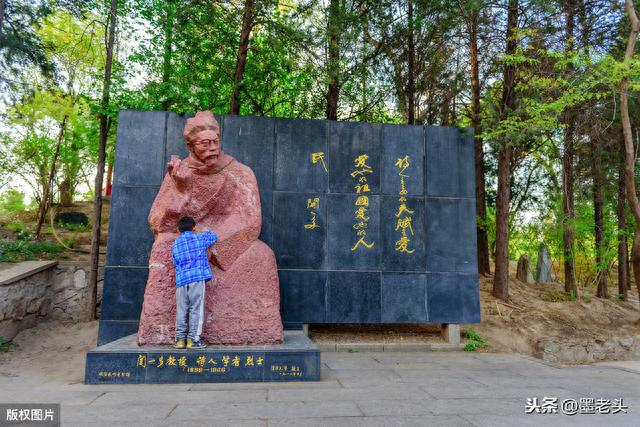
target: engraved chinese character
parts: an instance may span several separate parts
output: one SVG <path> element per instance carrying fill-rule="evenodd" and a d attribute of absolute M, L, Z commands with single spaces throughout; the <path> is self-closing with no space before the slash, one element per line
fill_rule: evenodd
<path fill-rule="evenodd" d="M 375 242 L 368 243 L 364 240 L 366 236 L 362 236 L 351 249 L 351 251 L 354 251 L 361 245 L 368 249 L 371 249 L 375 244 Z"/>
<path fill-rule="evenodd" d="M 358 196 L 355 203 L 356 206 L 361 206 L 368 207 L 369 205 L 369 201 L 368 196 Z"/>
<path fill-rule="evenodd" d="M 137 363 L 137 367 L 141 367 L 146 368 L 147 364 L 147 356 L 145 355 L 138 355 Z"/>
<path fill-rule="evenodd" d="M 319 160 L 321 162 L 326 173 L 328 173 L 328 170 L 326 164 L 324 160 L 324 152 L 315 152 L 311 154 L 311 158 L 312 164 L 316 164 Z"/>
<path fill-rule="evenodd" d="M 199 355 L 196 360 L 196 364 L 201 367 L 203 367 L 206 361 L 206 359 L 204 355 Z"/>

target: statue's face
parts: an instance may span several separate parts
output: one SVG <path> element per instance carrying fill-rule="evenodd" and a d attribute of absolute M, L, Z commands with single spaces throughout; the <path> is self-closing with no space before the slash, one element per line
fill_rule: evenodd
<path fill-rule="evenodd" d="M 211 130 L 205 130 L 196 133 L 192 139 L 191 145 L 191 149 L 196 158 L 197 158 L 208 166 L 214 166 L 217 162 L 221 154 L 220 141 L 218 132 Z"/>

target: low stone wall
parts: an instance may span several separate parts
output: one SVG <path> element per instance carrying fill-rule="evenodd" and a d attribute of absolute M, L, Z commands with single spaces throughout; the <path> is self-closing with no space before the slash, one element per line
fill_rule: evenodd
<path fill-rule="evenodd" d="M 636 360 L 640 358 L 640 334 L 635 336 L 617 337 L 611 337 L 605 340 L 597 339 L 571 340 L 565 340 L 561 341 L 552 339 L 543 340 L 538 343 L 538 352 L 537 356 L 547 361 L 562 363 L 584 363 L 607 360 Z"/>
<path fill-rule="evenodd" d="M 82 263 L 47 261 L 29 261 L 10 265 L 3 265 L 0 271 L 0 335 L 6 341 L 10 341 L 20 331 L 34 326 L 40 320 L 44 318 L 69 321 L 87 320 L 89 314 L 88 305 L 88 282 L 90 266 Z"/>

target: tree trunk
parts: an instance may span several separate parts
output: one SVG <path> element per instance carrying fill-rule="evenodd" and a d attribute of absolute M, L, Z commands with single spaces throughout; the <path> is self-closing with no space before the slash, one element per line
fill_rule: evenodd
<path fill-rule="evenodd" d="M 234 78 L 234 87 L 231 98 L 230 114 L 235 115 L 239 114 L 241 105 L 240 98 L 240 94 L 242 87 L 244 71 L 246 63 L 249 46 L 251 32 L 254 24 L 255 13 L 255 7 L 254 0 L 246 0 L 245 2 L 242 20 L 242 25 L 238 50 L 236 60 L 236 64 Z"/>
<path fill-rule="evenodd" d="M 628 89 L 629 79 L 628 74 L 630 66 L 630 62 L 633 55 L 636 41 L 640 27 L 640 22 L 635 12 L 634 5 L 632 0 L 625 0 L 625 7 L 631 23 L 631 29 L 628 40 L 624 58 L 625 73 L 621 81 L 621 92 L 620 96 L 621 102 L 621 115 L 625 148 L 625 181 L 627 194 L 627 198 L 636 222 L 636 227 L 632 251 L 632 259 L 634 278 L 640 297 L 640 203 L 636 194 L 635 185 L 635 156 L 631 126 L 628 105 Z"/>
<path fill-rule="evenodd" d="M 573 173 L 574 151 L 573 143 L 574 135 L 574 118 L 571 111 L 565 110 L 563 119 L 565 124 L 564 137 L 564 152 L 562 160 L 563 176 L 563 212 L 564 216 L 563 225 L 563 252 L 565 284 L 565 292 L 572 292 L 577 296 L 577 287 L 575 273 L 575 233 L 574 222 L 575 218 L 574 199 L 574 171 Z M 565 50 L 567 54 L 573 54 L 573 49 L 575 6 L 573 0 L 567 0 L 566 5 L 566 33 Z M 572 67 L 568 69 L 572 72 Z"/>
<path fill-rule="evenodd" d="M 620 143 L 620 157 L 618 177 L 618 201 L 617 205 L 618 227 L 618 292 L 622 297 L 623 300 L 627 300 L 629 287 L 628 278 L 628 254 L 627 239 L 624 233 L 626 229 L 625 206 L 624 164 L 625 164 L 624 142 Z"/>
<path fill-rule="evenodd" d="M 43 221 L 49 206 L 49 197 L 55 173 L 55 169 L 60 147 L 64 134 L 68 117 L 65 115 L 62 120 L 53 155 L 49 176 L 43 189 L 43 195 L 39 206 L 38 215 L 38 219 L 35 232 L 35 239 L 39 240 Z"/>
<path fill-rule="evenodd" d="M 94 193 L 94 202 L 92 228 L 91 261 L 91 266 L 89 286 L 90 294 L 89 316 L 94 320 L 96 317 L 96 308 L 98 285 L 98 276 L 101 229 L 102 199 L 102 190 L 104 174 L 106 148 L 106 144 L 108 133 L 108 116 L 104 113 L 100 115 L 100 129 L 97 171 L 95 180 Z M 114 41 L 116 28 L 118 0 L 111 0 L 111 4 L 109 14 L 109 26 L 108 39 L 106 47 L 106 56 L 102 98 L 102 111 L 106 111 L 109 104 Z"/>
<path fill-rule="evenodd" d="M 607 281 L 607 276 L 608 268 L 605 264 L 605 260 L 604 255 L 605 251 L 604 230 L 603 205 L 602 186 L 602 177 L 601 156 L 597 144 L 594 139 L 592 142 L 592 159 L 593 181 L 594 220 L 595 243 L 596 257 L 597 285 L 597 291 L 596 295 L 601 298 L 608 298 Z"/>
<path fill-rule="evenodd" d="M 326 120 L 337 120 L 337 114 L 340 88 L 339 81 L 340 42 L 341 22 L 342 8 L 340 0 L 330 0 L 328 21 L 327 24 L 328 50 L 328 82 L 326 98 Z"/>
<path fill-rule="evenodd" d="M 407 43 L 408 49 L 407 53 L 408 59 L 407 88 L 407 98 L 408 102 L 407 111 L 407 123 L 411 125 L 415 124 L 415 49 L 414 26 L 413 12 L 414 12 L 413 0 L 408 0 L 408 38 Z"/>
<path fill-rule="evenodd" d="M 107 166 L 107 180 L 105 188 L 105 196 L 110 197 L 112 194 L 112 187 L 113 167 L 113 162 L 109 162 Z"/>
<path fill-rule="evenodd" d="M 475 161 L 476 210 L 476 214 L 480 221 L 477 227 L 477 246 L 478 268 L 480 274 L 486 275 L 490 274 L 488 239 L 486 224 L 486 205 L 485 172 L 483 141 L 481 137 L 480 110 L 480 100 L 481 90 L 479 80 L 478 46 L 477 39 L 479 15 L 479 10 L 472 10 L 469 23 L 470 49 L 470 60 L 472 93 L 471 110 L 471 122 L 475 137 L 475 151 L 474 155 Z"/>
<path fill-rule="evenodd" d="M 493 295 L 500 299 L 507 300 L 509 296 L 508 290 L 509 258 L 508 252 L 509 234 L 508 226 L 510 197 L 510 187 L 512 152 L 511 144 L 507 140 L 503 140 L 500 149 L 498 163 L 498 188 L 496 204 L 496 256 Z M 515 68 L 513 64 L 506 63 L 504 66 L 503 89 L 500 111 L 501 120 L 504 120 L 515 107 Z M 506 39 L 506 55 L 515 54 L 517 46 L 516 32 L 518 20 L 518 0 L 509 0 Z"/>
<path fill-rule="evenodd" d="M 166 0 L 165 7 L 165 21 L 164 25 L 165 39 L 163 62 L 163 74 L 162 79 L 164 91 L 164 96 L 165 98 L 162 103 L 162 107 L 163 111 L 168 111 L 172 101 L 168 95 L 169 81 L 171 74 L 171 61 L 172 55 L 173 33 L 175 6 L 175 0 Z"/>

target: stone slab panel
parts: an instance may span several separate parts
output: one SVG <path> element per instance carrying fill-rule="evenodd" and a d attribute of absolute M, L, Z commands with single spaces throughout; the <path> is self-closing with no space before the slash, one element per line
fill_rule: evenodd
<path fill-rule="evenodd" d="M 143 300 L 146 283 L 148 276 L 148 269 L 144 267 L 111 267 L 107 266 L 105 269 L 105 275 L 103 291 L 103 299 L 101 317 L 102 320 L 139 320 Z"/>
<path fill-rule="evenodd" d="M 426 259 L 427 271 L 434 272 L 446 272 L 477 273 L 477 255 L 475 209 L 475 199 L 428 198 L 426 200 Z"/>
<path fill-rule="evenodd" d="M 302 193 L 274 192 L 273 239 L 273 249 L 280 269 L 321 269 L 326 267 L 327 258 L 326 253 L 326 239 L 328 226 L 327 219 L 327 198 L 323 194 L 313 193 Z"/>
<path fill-rule="evenodd" d="M 425 126 L 426 138 L 426 170 L 427 196 L 466 197 L 475 197 L 475 184 L 474 141 L 470 130 L 447 126 Z"/>
<path fill-rule="evenodd" d="M 328 275 L 327 292 L 326 321 L 330 323 L 381 323 L 381 274 L 377 272 L 352 272 L 330 271 Z"/>
<path fill-rule="evenodd" d="M 325 323 L 325 290 L 327 279 L 327 272 L 319 271 L 297 270 L 279 270 L 280 285 L 281 293 L 281 314 L 284 322 L 319 323 Z"/>
<path fill-rule="evenodd" d="M 166 112 L 150 111 L 122 110 L 118 117 L 117 141 L 115 154 L 114 171 L 114 185 L 143 185 L 160 186 L 163 176 L 165 129 Z"/>
<path fill-rule="evenodd" d="M 115 185 L 113 190 L 110 216 L 106 266 L 147 266 L 151 247 L 153 242 L 153 236 L 147 219 L 152 204 L 160 187 L 136 187 Z"/>
<path fill-rule="evenodd" d="M 400 175 L 404 175 L 404 186 L 409 196 L 424 196 L 424 173 L 425 157 L 424 130 L 423 126 L 395 125 L 383 125 L 383 139 L 381 161 L 382 180 L 381 189 L 383 194 L 396 195 L 402 190 Z"/>
<path fill-rule="evenodd" d="M 376 124 L 348 122 L 334 122 L 329 122 L 329 188 L 331 193 L 356 193 L 355 187 L 360 177 L 365 176 L 372 195 L 380 193 L 380 179 L 381 133 L 382 125 Z M 371 168 L 371 173 L 355 176 L 350 175 L 358 169 L 355 165 L 355 159 L 363 155 L 368 156 L 365 164 Z"/>
<path fill-rule="evenodd" d="M 285 191 L 326 193 L 328 186 L 328 167 L 329 159 L 328 155 L 327 134 L 328 122 L 319 120 L 305 120 L 277 119 L 275 123 L 276 143 L 275 189 Z"/>
<path fill-rule="evenodd" d="M 329 270 L 355 270 L 378 269 L 380 264 L 380 256 L 382 249 L 382 243 L 380 233 L 380 196 L 368 195 L 368 205 L 365 214 L 367 221 L 363 221 L 355 215 L 361 206 L 357 206 L 358 195 L 332 194 L 328 196 L 328 234 L 327 245 Z M 355 227 L 364 222 L 366 226 L 365 244 L 374 246 L 367 247 L 363 244 L 357 244 L 360 238 Z"/>

